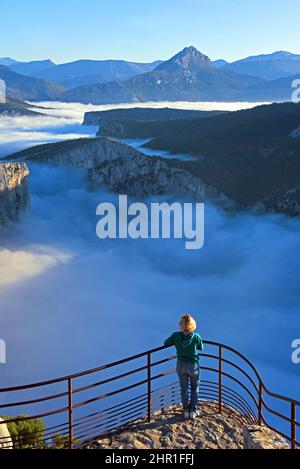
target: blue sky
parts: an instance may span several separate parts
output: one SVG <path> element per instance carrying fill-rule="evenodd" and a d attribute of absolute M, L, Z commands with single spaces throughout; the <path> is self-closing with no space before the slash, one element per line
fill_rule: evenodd
<path fill-rule="evenodd" d="M 109 58 L 139 61 L 151 61 L 157 59 L 167 59 L 187 45 L 193 45 L 213 59 L 222 58 L 233 60 L 260 53 L 268 53 L 278 50 L 288 50 L 295 53 L 300 53 L 299 21 L 300 15 L 300 0 L 98 0 L 6 0 L 1 0 L 0 7 L 1 26 L 0 31 L 0 57 L 10 56 L 19 60 L 31 60 L 51 58 L 58 63 L 82 58 L 105 59 Z"/>

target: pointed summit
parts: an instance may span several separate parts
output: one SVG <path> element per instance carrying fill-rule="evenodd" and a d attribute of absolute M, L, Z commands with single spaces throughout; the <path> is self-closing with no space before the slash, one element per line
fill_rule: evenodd
<path fill-rule="evenodd" d="M 174 56 L 173 59 L 179 59 L 183 60 L 185 59 L 204 62 L 210 62 L 210 61 L 209 57 L 199 51 L 193 46 L 190 46 L 185 48 Z"/>
<path fill-rule="evenodd" d="M 213 65 L 209 57 L 203 54 L 199 51 L 193 46 L 185 48 L 170 59 L 159 66 L 160 69 L 166 69 L 170 70 L 170 68 L 180 68 L 185 70 L 189 70 L 201 67 L 201 68 L 206 67 L 212 67 Z"/>

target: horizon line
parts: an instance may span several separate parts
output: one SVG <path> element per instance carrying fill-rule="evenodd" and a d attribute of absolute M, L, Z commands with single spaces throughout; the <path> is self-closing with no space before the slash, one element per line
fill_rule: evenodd
<path fill-rule="evenodd" d="M 164 59 L 163 58 L 145 59 L 119 58 L 106 57 L 102 58 L 92 58 L 84 57 L 70 58 L 61 60 L 57 60 L 54 58 L 49 57 L 29 58 L 23 58 L 19 59 L 13 54 L 4 55 L 0 54 L 0 59 L 9 59 L 17 61 L 15 62 L 26 63 L 31 62 L 51 60 L 55 65 L 61 65 L 75 62 L 80 61 L 122 61 L 134 63 L 152 63 L 157 61 L 161 61 L 163 62 L 168 60 L 178 53 L 185 49 L 187 47 L 194 47 L 200 52 L 208 56 L 211 61 L 224 60 L 231 63 L 248 58 L 257 56 L 262 55 L 270 55 L 279 52 L 287 52 L 294 55 L 300 55 L 300 52 L 293 51 L 282 49 L 273 50 L 272 52 L 254 52 L 250 55 L 247 55 L 239 58 L 231 59 L 225 58 L 220 56 L 214 57 L 210 57 L 210 55 L 206 53 L 201 51 L 198 47 L 194 46 L 186 46 Z"/>

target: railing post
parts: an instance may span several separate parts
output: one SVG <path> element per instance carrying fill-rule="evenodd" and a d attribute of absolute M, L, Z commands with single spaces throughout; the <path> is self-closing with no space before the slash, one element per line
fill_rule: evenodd
<path fill-rule="evenodd" d="M 175 405 L 176 401 L 175 400 L 175 388 L 173 385 L 171 395 L 171 404 L 174 405 Z"/>
<path fill-rule="evenodd" d="M 296 407 L 295 402 L 291 402 L 291 449 L 296 449 Z"/>
<path fill-rule="evenodd" d="M 219 345 L 219 384 L 218 396 L 220 397 L 218 398 L 219 404 L 219 413 L 222 413 L 222 364 L 223 366 L 222 359 L 222 353 L 223 353 L 222 349 L 222 345 Z"/>
<path fill-rule="evenodd" d="M 262 408 L 263 394 L 263 390 L 262 383 L 263 382 L 259 381 L 259 394 L 258 411 L 258 425 L 261 426 L 262 426 Z"/>
<path fill-rule="evenodd" d="M 152 410 L 151 388 L 151 354 L 149 351 L 147 354 L 147 376 L 148 402 L 148 422 L 151 422 Z"/>
<path fill-rule="evenodd" d="M 73 394 L 72 385 L 72 379 L 70 378 L 68 378 L 68 404 L 69 424 L 69 449 L 73 449 L 73 440 L 74 442 L 73 433 L 73 397 L 72 392 Z"/>

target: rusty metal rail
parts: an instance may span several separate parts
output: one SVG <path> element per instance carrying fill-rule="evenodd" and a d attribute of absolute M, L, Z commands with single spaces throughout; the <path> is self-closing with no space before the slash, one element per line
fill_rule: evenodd
<path fill-rule="evenodd" d="M 3 419 L 0 425 L 7 425 L 12 435 L 12 443 L 9 437 L 0 437 L 0 446 L 19 448 L 76 448 L 85 447 L 141 419 L 151 420 L 156 411 L 170 412 L 181 402 L 179 385 L 175 377 L 174 356 L 167 347 L 160 347 L 97 368 L 51 380 L 15 387 L 0 388 L 0 415 Z M 297 418 L 300 402 L 272 392 L 267 388 L 254 365 L 239 352 L 225 345 L 205 340 L 205 352 L 200 355 L 201 376 L 200 401 L 214 403 L 217 413 L 229 413 L 238 420 L 248 424 L 264 425 L 275 431 L 289 442 L 292 449 L 300 447 L 300 443 L 297 439 L 297 430 L 300 426 L 300 422 Z"/>

